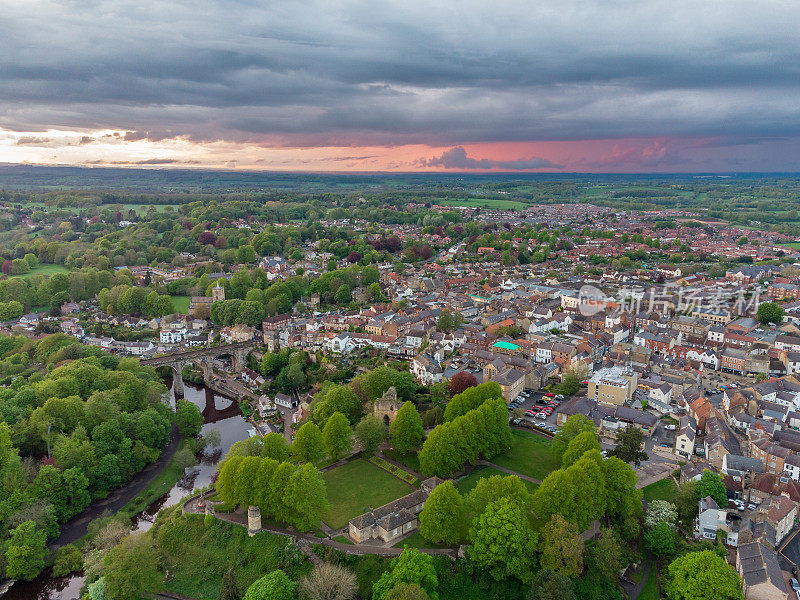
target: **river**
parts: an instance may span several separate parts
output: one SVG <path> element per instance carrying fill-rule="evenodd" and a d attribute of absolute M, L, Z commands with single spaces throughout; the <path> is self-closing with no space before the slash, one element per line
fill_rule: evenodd
<path fill-rule="evenodd" d="M 220 432 L 221 446 L 213 451 L 205 451 L 198 465 L 171 489 L 147 508 L 145 512 L 134 520 L 131 531 L 145 531 L 151 527 L 151 522 L 160 509 L 175 505 L 195 488 L 203 487 L 210 484 L 218 463 L 233 443 L 247 438 L 250 425 L 243 417 L 237 403 L 204 387 L 184 382 L 184 398 L 194 403 L 202 411 L 205 421 L 203 432 L 213 428 Z M 57 578 L 51 576 L 49 569 L 30 582 L 18 582 L 3 596 L 3 600 L 79 600 L 84 578 L 81 574 Z M 175 401 L 174 391 L 171 387 L 171 403 Z"/>

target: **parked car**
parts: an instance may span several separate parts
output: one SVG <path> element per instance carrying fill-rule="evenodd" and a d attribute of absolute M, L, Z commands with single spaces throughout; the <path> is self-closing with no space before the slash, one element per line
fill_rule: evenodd
<path fill-rule="evenodd" d="M 677 430 L 677 426 L 674 424 L 668 424 L 664 426 L 664 429 L 668 431 L 673 431 Z"/>
<path fill-rule="evenodd" d="M 750 510 L 755 510 L 758 506 L 758 504 L 754 503 L 750 502 L 752 503 L 748 503 L 747 508 Z"/>
<path fill-rule="evenodd" d="M 790 583 L 793 590 L 796 591 L 800 590 L 800 584 L 796 578 L 791 578 Z"/>
<path fill-rule="evenodd" d="M 544 396 L 548 398 L 554 398 L 555 396 L 555 394 L 553 393 L 548 393 L 550 392 L 544 394 Z"/>
<path fill-rule="evenodd" d="M 532 417 L 536 415 L 536 413 L 532 410 L 529 409 L 525 411 L 525 413 L 526 415 Z"/>

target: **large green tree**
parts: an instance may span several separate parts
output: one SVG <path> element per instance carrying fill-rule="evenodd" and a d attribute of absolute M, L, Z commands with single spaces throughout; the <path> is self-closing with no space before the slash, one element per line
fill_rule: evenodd
<path fill-rule="evenodd" d="M 11 579 L 17 579 L 30 580 L 36 577 L 43 569 L 45 564 L 46 542 L 47 536 L 45 531 L 36 527 L 35 521 L 25 521 L 12 531 L 5 550 L 6 576 Z"/>
<path fill-rule="evenodd" d="M 181 435 L 187 437 L 193 437 L 197 435 L 202 428 L 204 420 L 202 414 L 197 406 L 192 402 L 185 400 L 179 400 L 176 405 L 175 417 L 175 423 Z"/>
<path fill-rule="evenodd" d="M 726 507 L 728 502 L 726 489 L 722 478 L 717 474 L 709 470 L 705 470 L 697 483 L 696 492 L 696 500 L 709 496 L 722 508 Z"/>
<path fill-rule="evenodd" d="M 429 496 L 419 517 L 420 525 L 420 534 L 430 542 L 454 545 L 465 539 L 467 531 L 467 522 L 463 499 L 453 483 L 448 480 L 436 487 Z"/>
<path fill-rule="evenodd" d="M 764 302 L 759 305 L 757 312 L 758 321 L 764 324 L 777 323 L 782 321 L 785 314 L 785 312 L 783 308 L 777 304 L 772 302 Z"/>
<path fill-rule="evenodd" d="M 674 560 L 668 567 L 668 581 L 666 587 L 667 595 L 670 600 L 741 600 L 743 596 L 740 578 L 732 567 L 714 551 L 710 550 L 691 552 Z"/>
<path fill-rule="evenodd" d="M 591 450 L 601 450 L 601 446 L 596 434 L 592 431 L 582 431 L 572 439 L 569 443 L 566 450 L 562 456 L 562 466 L 567 467 L 571 466 L 587 452 Z"/>
<path fill-rule="evenodd" d="M 325 449 L 329 457 L 336 461 L 342 456 L 349 452 L 352 447 L 353 433 L 346 416 L 339 412 L 334 412 L 327 421 L 322 431 L 322 435 Z"/>
<path fill-rule="evenodd" d="M 400 452 L 405 453 L 415 449 L 421 445 L 425 435 L 421 417 L 415 406 L 410 402 L 405 402 L 398 411 L 397 415 L 390 425 L 390 429 L 391 441 L 394 448 Z"/>
<path fill-rule="evenodd" d="M 160 590 L 164 582 L 164 576 L 159 567 L 157 554 L 147 534 L 134 534 L 124 539 L 107 553 L 104 559 L 104 575 L 106 582 L 106 588 L 110 596 L 117 600 L 138 600 Z"/>
<path fill-rule="evenodd" d="M 526 583 L 530 582 L 533 571 L 533 557 L 536 546 L 536 534 L 531 528 L 526 514 L 508 498 L 501 498 L 488 505 L 483 513 L 473 521 L 469 531 L 470 547 L 468 551 L 470 558 L 477 564 L 488 569 L 492 576 L 497 580 L 514 577 Z"/>
<path fill-rule="evenodd" d="M 243 600 L 291 600 L 294 598 L 296 585 L 283 571 L 277 570 L 257 580 L 248 587 Z"/>
<path fill-rule="evenodd" d="M 355 438 L 361 449 L 364 456 L 368 457 L 373 455 L 383 442 L 386 436 L 386 429 L 383 423 L 375 415 L 367 415 L 355 426 L 354 431 Z"/>
<path fill-rule="evenodd" d="M 585 431 L 596 432 L 596 427 L 593 421 L 581 414 L 577 414 L 568 418 L 555 436 L 552 443 L 552 449 L 555 455 L 560 459 L 566 450 L 570 442 L 579 434 Z"/>
<path fill-rule="evenodd" d="M 295 435 L 295 438 L 291 446 L 291 452 L 293 459 L 297 462 L 308 462 L 315 464 L 320 461 L 324 454 L 324 443 L 320 429 L 314 422 L 307 422 L 300 427 Z"/>
<path fill-rule="evenodd" d="M 551 569 L 563 576 L 571 578 L 579 575 L 583 569 L 583 561 L 584 543 L 577 526 L 566 521 L 560 514 L 555 513 L 541 531 L 541 537 L 540 550 L 542 554 L 540 560 L 542 567 Z"/>
<path fill-rule="evenodd" d="M 545 567 L 539 570 L 533 577 L 531 588 L 526 596 L 526 600 L 575 600 L 575 595 L 572 583 L 569 578 L 563 576 L 551 569 Z"/>
<path fill-rule="evenodd" d="M 399 556 L 391 561 L 389 570 L 385 571 L 373 586 L 373 600 L 385 600 L 389 595 L 392 589 L 401 584 L 409 584 L 416 585 L 426 592 L 430 600 L 438 600 L 438 580 L 432 556 L 420 553 L 417 549 L 406 548 Z"/>
<path fill-rule="evenodd" d="M 624 462 L 633 464 L 637 466 L 643 461 L 648 460 L 649 456 L 643 449 L 643 433 L 641 429 L 632 425 L 631 425 L 616 433 L 616 447 L 611 451 L 611 455 L 623 460 Z"/>

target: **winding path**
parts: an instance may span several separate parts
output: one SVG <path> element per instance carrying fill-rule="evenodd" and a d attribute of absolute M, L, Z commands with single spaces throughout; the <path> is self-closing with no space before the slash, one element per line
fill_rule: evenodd
<path fill-rule="evenodd" d="M 179 446 L 180 438 L 174 426 L 170 433 L 170 440 L 157 459 L 148 465 L 133 477 L 124 487 L 114 490 L 105 498 L 94 501 L 80 513 L 61 525 L 61 534 L 48 545 L 52 549 L 57 549 L 63 546 L 74 542 L 86 535 L 90 522 L 102 516 L 104 512 L 109 511 L 113 514 L 119 511 L 149 485 L 166 467 L 172 459 Z"/>

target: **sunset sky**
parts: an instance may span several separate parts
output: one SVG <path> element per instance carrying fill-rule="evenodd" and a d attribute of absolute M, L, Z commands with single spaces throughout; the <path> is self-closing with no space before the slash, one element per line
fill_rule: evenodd
<path fill-rule="evenodd" d="M 6 0 L 0 13 L 0 162 L 162 167 L 192 167 L 308 171 L 651 172 L 800 171 L 800 3 L 790 1 L 686 0 L 531 0 L 520 2 L 261 1 L 253 0 L 202 1 Z"/>

